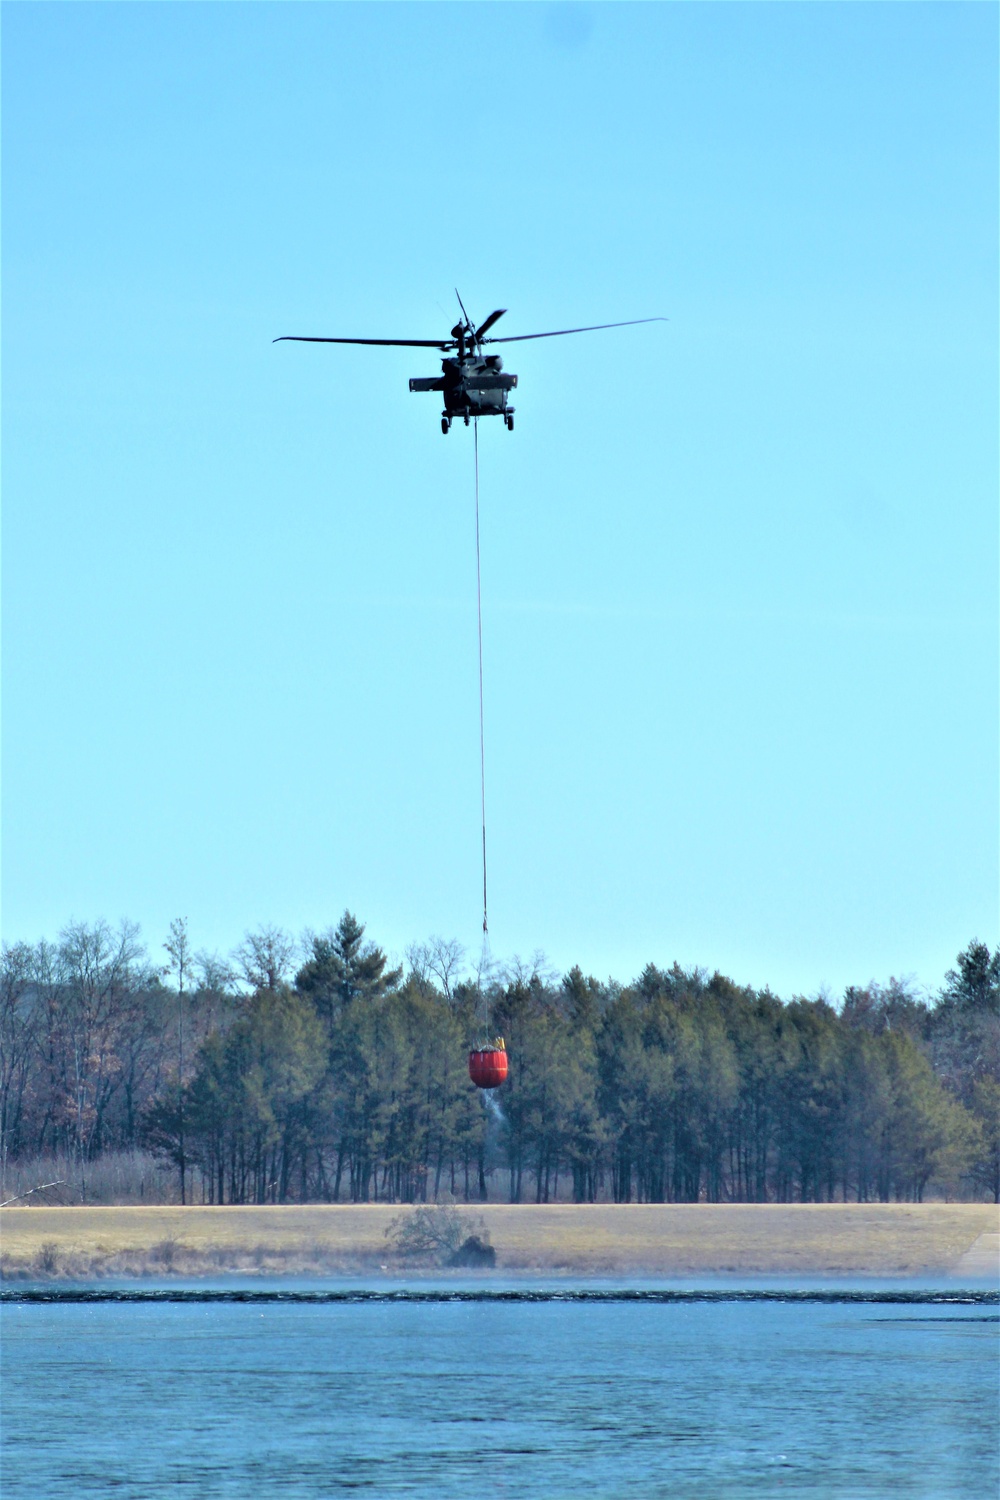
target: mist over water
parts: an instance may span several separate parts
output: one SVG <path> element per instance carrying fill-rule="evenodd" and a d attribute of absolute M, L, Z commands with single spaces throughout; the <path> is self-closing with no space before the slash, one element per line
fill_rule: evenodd
<path fill-rule="evenodd" d="M 682 1295 L 627 1288 L 489 1291 L 467 1288 L 326 1289 L 283 1292 L 279 1289 L 168 1289 L 183 1301 L 7 1302 L 4 1308 L 4 1497 L 122 1496 L 127 1497 L 272 1495 L 310 1500 L 357 1491 L 449 1499 L 485 1489 L 499 1496 L 706 1497 L 780 1494 L 854 1500 L 886 1496 L 955 1497 L 996 1492 L 996 1303 L 956 1293 L 861 1291 L 852 1299 L 831 1291 L 783 1301 L 731 1291 Z M 195 1300 L 206 1296 L 249 1297 L 248 1301 Z"/>

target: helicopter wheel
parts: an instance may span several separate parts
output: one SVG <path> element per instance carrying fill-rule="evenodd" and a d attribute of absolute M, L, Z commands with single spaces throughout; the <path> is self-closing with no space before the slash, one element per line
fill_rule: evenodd
<path fill-rule="evenodd" d="M 441 429 L 443 434 L 447 435 L 450 430 L 450 421 L 447 417 L 442 417 L 441 422 Z"/>
<path fill-rule="evenodd" d="M 512 414 L 505 414 L 505 423 L 508 431 L 513 431 L 514 425 L 514 419 Z"/>
<path fill-rule="evenodd" d="M 468 427 L 470 424 L 470 418 L 467 413 L 464 418 L 464 424 Z"/>

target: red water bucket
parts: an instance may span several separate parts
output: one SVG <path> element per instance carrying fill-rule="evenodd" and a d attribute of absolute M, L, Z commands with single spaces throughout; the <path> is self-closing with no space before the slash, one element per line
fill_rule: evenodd
<path fill-rule="evenodd" d="M 469 1057 L 469 1075 L 473 1083 L 480 1089 L 492 1089 L 498 1087 L 506 1080 L 508 1071 L 508 1059 L 505 1049 L 487 1048 L 470 1051 Z"/>

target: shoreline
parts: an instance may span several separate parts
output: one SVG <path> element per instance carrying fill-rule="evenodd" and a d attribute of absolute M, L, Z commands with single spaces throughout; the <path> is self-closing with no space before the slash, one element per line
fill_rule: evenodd
<path fill-rule="evenodd" d="M 622 1278 L 760 1277 L 949 1278 L 1000 1279 L 1000 1208 L 990 1204 L 797 1204 L 513 1205 L 454 1205 L 468 1233 L 484 1233 L 496 1251 L 496 1266 L 483 1277 Z M 379 1279 L 469 1275 L 445 1269 L 432 1258 L 403 1257 L 386 1232 L 414 1209 L 412 1205 L 346 1205 L 86 1207 L 15 1206 L 0 1210 L 0 1275 L 5 1282 L 167 1278 L 193 1280 L 231 1276 L 266 1278 L 370 1276 Z"/>

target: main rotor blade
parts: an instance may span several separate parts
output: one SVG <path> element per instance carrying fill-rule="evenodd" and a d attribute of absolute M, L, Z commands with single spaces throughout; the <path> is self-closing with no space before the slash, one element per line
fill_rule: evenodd
<path fill-rule="evenodd" d="M 457 298 L 462 312 L 468 326 L 471 330 L 472 325 L 465 308 L 460 295 L 456 286 L 455 293 Z"/>
<path fill-rule="evenodd" d="M 411 340 L 326 337 L 304 336 L 281 336 L 273 341 L 295 341 L 318 342 L 401 347 L 423 347 L 444 350 L 454 347 L 455 340 Z"/>
<path fill-rule="evenodd" d="M 491 313 L 475 332 L 475 337 L 477 342 L 481 340 L 486 331 L 494 325 L 498 319 L 505 314 L 506 309 L 498 309 Z"/>
<path fill-rule="evenodd" d="M 655 321 L 669 321 L 662 316 L 602 325 L 592 325 L 585 327 L 526 335 L 486 339 L 487 343 L 521 341 L 546 337 L 559 336 L 580 332 L 627 326 Z"/>

